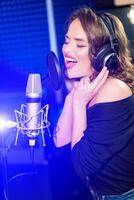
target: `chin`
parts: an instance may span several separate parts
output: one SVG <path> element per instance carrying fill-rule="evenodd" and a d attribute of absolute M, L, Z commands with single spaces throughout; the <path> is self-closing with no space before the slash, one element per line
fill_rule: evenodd
<path fill-rule="evenodd" d="M 67 77 L 69 79 L 77 79 L 82 77 L 80 76 L 79 76 L 67 74 L 66 78 Z"/>
<path fill-rule="evenodd" d="M 86 76 L 88 75 L 84 75 L 80 74 L 82 75 L 77 75 L 67 74 L 67 78 L 70 79 L 79 79 Z"/>
<path fill-rule="evenodd" d="M 84 76 L 83 74 L 78 74 L 67 71 L 65 71 L 65 76 L 69 79 L 78 79 Z"/>

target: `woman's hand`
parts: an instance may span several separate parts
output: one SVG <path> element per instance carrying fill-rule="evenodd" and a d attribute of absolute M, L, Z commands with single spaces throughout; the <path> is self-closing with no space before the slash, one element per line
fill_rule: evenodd
<path fill-rule="evenodd" d="M 96 78 L 91 82 L 89 78 L 90 77 L 85 77 L 81 78 L 80 82 L 78 83 L 76 87 L 75 86 L 72 92 L 73 94 L 73 99 L 74 105 L 77 101 L 78 102 L 83 105 L 86 106 L 92 99 L 97 93 L 103 85 L 107 79 L 109 71 L 108 71 L 106 67 L 103 67 L 103 68 Z"/>

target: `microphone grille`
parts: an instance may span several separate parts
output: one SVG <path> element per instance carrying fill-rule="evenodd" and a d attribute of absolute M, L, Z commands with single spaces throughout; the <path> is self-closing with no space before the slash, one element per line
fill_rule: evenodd
<path fill-rule="evenodd" d="M 26 96 L 34 98 L 38 97 L 42 97 L 42 92 L 41 79 L 40 74 L 29 74 L 29 75 L 26 88 Z"/>

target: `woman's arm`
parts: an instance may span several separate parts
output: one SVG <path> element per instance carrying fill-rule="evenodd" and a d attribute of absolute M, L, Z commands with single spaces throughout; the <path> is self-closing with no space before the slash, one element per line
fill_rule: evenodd
<path fill-rule="evenodd" d="M 80 140 L 84 134 L 84 132 L 87 126 L 87 121 L 86 110 L 86 106 L 78 101 L 75 101 L 75 103 L 73 107 L 73 126 L 72 131 L 71 146 L 72 148 L 79 140 L 80 142 Z"/>
<path fill-rule="evenodd" d="M 85 77 L 81 79 L 77 87 L 74 91 L 73 100 L 73 123 L 72 132 L 71 147 L 73 148 L 74 145 L 78 142 L 79 142 L 82 137 L 87 126 L 87 119 L 86 112 L 86 108 L 90 102 L 97 94 L 106 81 L 109 73 L 106 67 L 104 67 L 97 77 L 91 83 L 88 77 Z"/>
<path fill-rule="evenodd" d="M 56 126 L 54 131 L 54 135 L 53 139 L 56 146 L 59 147 L 60 147 L 67 144 L 71 142 L 72 125 L 73 121 L 72 108 L 73 95 L 73 91 L 71 92 L 66 96 L 62 112 L 59 118 Z"/>

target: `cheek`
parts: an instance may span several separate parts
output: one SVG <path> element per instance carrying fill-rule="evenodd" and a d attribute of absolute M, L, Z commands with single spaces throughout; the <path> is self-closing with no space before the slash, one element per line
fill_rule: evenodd
<path fill-rule="evenodd" d="M 77 51 L 77 53 L 79 56 L 79 58 L 89 60 L 89 56 L 88 49 L 81 49 L 81 51 Z"/>
<path fill-rule="evenodd" d="M 83 72 L 89 75 L 93 74 L 92 73 L 92 68 L 90 59 L 89 54 L 87 51 L 82 53 L 81 51 L 81 55 L 80 66 L 82 66 L 82 69 L 84 65 L 84 67 Z"/>
<path fill-rule="evenodd" d="M 81 54 L 79 54 L 80 61 L 85 65 L 90 65 L 90 61 L 89 57 L 88 52 L 81 52 Z"/>

